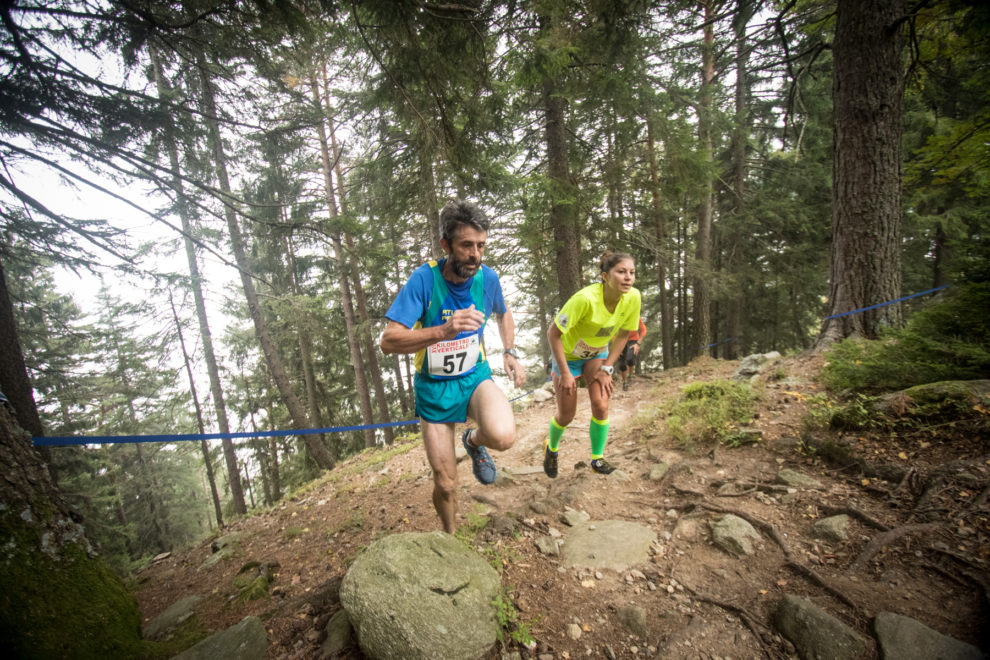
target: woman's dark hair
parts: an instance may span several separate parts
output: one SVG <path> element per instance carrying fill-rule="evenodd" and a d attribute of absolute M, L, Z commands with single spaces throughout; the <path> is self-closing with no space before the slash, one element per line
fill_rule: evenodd
<path fill-rule="evenodd" d="M 634 258 L 630 254 L 622 252 L 614 252 L 607 249 L 602 255 L 600 259 L 600 271 L 603 273 L 607 273 L 619 263 L 625 260 L 629 260 L 635 262 Z"/>
<path fill-rule="evenodd" d="M 488 231 L 490 223 L 484 212 L 473 203 L 462 200 L 455 200 L 447 203 L 440 213 L 440 221 L 441 237 L 451 243 L 458 226 L 467 225 L 479 231 Z"/>

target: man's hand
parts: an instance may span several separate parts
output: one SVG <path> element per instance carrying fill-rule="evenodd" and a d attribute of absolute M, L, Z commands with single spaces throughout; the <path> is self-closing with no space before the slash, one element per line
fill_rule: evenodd
<path fill-rule="evenodd" d="M 638 343 L 633 345 L 633 349 L 634 355 L 638 355 L 638 354 L 640 350 L 640 343 L 639 345 Z"/>
<path fill-rule="evenodd" d="M 477 310 L 473 304 L 469 308 L 455 310 L 444 324 L 444 334 L 447 339 L 452 339 L 462 332 L 478 330 L 484 322 L 484 316 L 482 312 Z"/>
<path fill-rule="evenodd" d="M 503 354 L 503 363 L 506 374 L 515 387 L 519 387 L 525 382 L 526 378 L 525 371 L 518 359 L 513 354 Z"/>

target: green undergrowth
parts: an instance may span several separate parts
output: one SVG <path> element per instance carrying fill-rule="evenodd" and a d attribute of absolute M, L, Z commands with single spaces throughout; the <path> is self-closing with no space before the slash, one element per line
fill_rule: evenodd
<path fill-rule="evenodd" d="M 885 330 L 879 340 L 852 338 L 838 343 L 829 350 L 827 363 L 822 372 L 823 381 L 831 392 L 851 391 L 867 395 L 900 390 L 919 385 L 942 381 L 990 378 L 990 313 L 990 283 L 954 284 L 945 294 L 927 307 L 913 315 L 904 328 Z"/>
<path fill-rule="evenodd" d="M 536 622 L 522 619 L 511 598 L 511 586 L 497 595 L 492 604 L 495 610 L 496 618 L 499 626 L 498 633 L 498 641 L 506 645 L 513 642 L 522 646 L 530 647 L 535 642 L 530 629 Z"/>
<path fill-rule="evenodd" d="M 756 394 L 748 384 L 720 379 L 712 381 L 691 383 L 683 387 L 679 398 L 661 409 L 666 416 L 666 430 L 675 443 L 686 448 L 693 448 L 696 443 L 718 442 L 727 446 L 737 446 L 750 437 L 740 430 L 752 421 L 751 417 L 756 399 Z"/>

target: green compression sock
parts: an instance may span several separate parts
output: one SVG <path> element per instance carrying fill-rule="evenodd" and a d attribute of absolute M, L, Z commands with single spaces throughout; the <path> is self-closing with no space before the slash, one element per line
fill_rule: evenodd
<path fill-rule="evenodd" d="M 554 452 L 558 451 L 560 441 L 566 428 L 567 427 L 559 425 L 554 417 L 552 417 L 549 429 L 549 441 L 548 445 L 550 450 Z"/>
<path fill-rule="evenodd" d="M 609 420 L 598 420 L 592 416 L 589 428 L 589 432 L 591 440 L 591 457 L 593 460 L 602 458 L 608 435 L 609 424 Z"/>

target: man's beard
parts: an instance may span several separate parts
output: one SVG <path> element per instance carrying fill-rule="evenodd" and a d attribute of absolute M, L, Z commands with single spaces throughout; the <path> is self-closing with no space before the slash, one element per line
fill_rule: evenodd
<path fill-rule="evenodd" d="M 452 256 L 448 259 L 450 260 L 452 272 L 459 278 L 468 278 L 472 277 L 480 266 L 480 261 L 476 262 L 472 260 L 461 261 Z"/>

